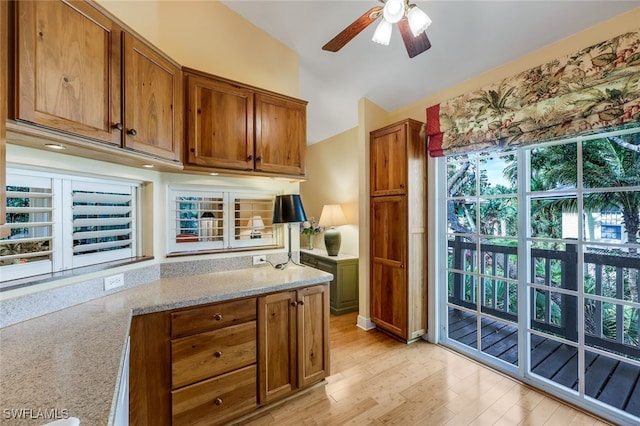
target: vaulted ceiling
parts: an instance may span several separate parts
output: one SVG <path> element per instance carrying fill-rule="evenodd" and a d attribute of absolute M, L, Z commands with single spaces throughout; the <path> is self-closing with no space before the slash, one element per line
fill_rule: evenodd
<path fill-rule="evenodd" d="M 415 2 L 433 21 L 427 32 L 433 48 L 413 58 L 409 58 L 396 27 L 388 47 L 370 41 L 377 24 L 371 25 L 337 53 L 322 51 L 322 46 L 367 10 L 381 3 L 374 0 L 350 0 L 346 1 L 308 0 L 273 1 L 269 0 L 222 0 L 227 6 L 299 54 L 300 72 L 300 97 L 310 102 L 307 111 L 309 145 L 357 126 L 357 101 L 364 96 L 389 112 L 503 64 L 620 14 L 640 6 L 640 1 L 618 0 L 601 1 L 589 0 L 539 1 L 433 0 Z"/>

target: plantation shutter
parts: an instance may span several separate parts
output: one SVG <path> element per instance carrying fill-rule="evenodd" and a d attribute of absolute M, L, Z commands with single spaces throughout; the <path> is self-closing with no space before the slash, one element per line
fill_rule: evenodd
<path fill-rule="evenodd" d="M 71 194 L 72 198 L 72 227 L 73 267 L 83 266 L 87 264 L 110 261 L 134 256 L 135 187 L 115 184 L 103 184 L 84 182 L 73 182 Z"/>
<path fill-rule="evenodd" d="M 174 187 L 169 190 L 169 203 L 168 216 L 173 219 L 169 221 L 167 247 L 168 253 L 176 253 L 272 246 L 277 244 L 272 223 L 272 215 L 274 194 L 269 193 L 251 192 L 222 188 L 216 191 L 212 190 L 194 189 L 194 187 Z"/>
<path fill-rule="evenodd" d="M 169 252 L 178 252 L 208 250 L 222 249 L 224 240 L 224 224 L 226 219 L 224 213 L 224 200 L 222 192 L 214 191 L 170 190 L 171 205 L 169 215 L 174 218 L 168 234 L 169 238 L 168 244 Z"/>
<path fill-rule="evenodd" d="M 0 262 L 2 281 L 25 277 L 25 269 L 29 268 L 29 276 L 51 272 L 52 268 L 54 247 L 54 218 L 53 183 L 51 178 L 27 176 L 7 172 L 7 178 L 6 195 L 7 199 L 6 216 L 7 226 L 10 230 L 10 234 L 0 240 Z"/>
<path fill-rule="evenodd" d="M 273 201 L 273 195 L 249 194 L 244 194 L 230 193 L 232 201 L 230 204 L 234 221 L 230 243 L 232 247 L 262 246 L 275 244 L 274 232 L 272 223 Z"/>

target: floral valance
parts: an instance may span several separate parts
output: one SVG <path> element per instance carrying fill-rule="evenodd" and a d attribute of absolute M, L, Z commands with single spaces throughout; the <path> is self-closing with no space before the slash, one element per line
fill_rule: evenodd
<path fill-rule="evenodd" d="M 447 153 L 484 149 L 493 146 L 513 146 L 595 132 L 631 123 L 640 123 L 640 29 L 584 49 L 578 52 L 531 69 L 473 92 L 468 93 L 427 108 L 427 134 L 429 138 L 429 151 L 433 157 Z"/>

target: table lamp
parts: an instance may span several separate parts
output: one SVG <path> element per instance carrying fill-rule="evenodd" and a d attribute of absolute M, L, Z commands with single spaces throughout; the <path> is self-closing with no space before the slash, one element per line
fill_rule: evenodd
<path fill-rule="evenodd" d="M 249 219 L 246 226 L 251 229 L 250 238 L 253 239 L 257 239 L 261 238 L 261 232 L 258 231 L 265 229 L 264 221 L 263 221 L 261 216 L 257 215 Z"/>
<path fill-rule="evenodd" d="M 341 233 L 334 227 L 337 226 L 347 224 L 346 218 L 339 204 L 332 204 L 328 205 L 324 205 L 319 222 L 319 225 L 325 227 L 324 240 L 328 256 L 336 256 L 338 255 L 341 243 Z"/>
<path fill-rule="evenodd" d="M 292 230 L 292 223 L 297 223 L 307 221 L 307 217 L 304 210 L 299 194 L 289 194 L 285 195 L 278 195 L 275 199 L 272 223 L 287 223 L 289 232 L 288 239 L 288 258 L 287 262 L 282 263 L 275 265 L 275 269 L 284 269 L 290 262 L 300 266 L 304 266 L 292 260 L 292 240 L 291 236 Z"/>

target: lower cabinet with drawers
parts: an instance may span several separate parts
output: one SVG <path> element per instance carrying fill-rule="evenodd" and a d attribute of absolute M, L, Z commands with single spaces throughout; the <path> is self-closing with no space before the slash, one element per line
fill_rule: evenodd
<path fill-rule="evenodd" d="M 136 316 L 132 320 L 130 335 L 131 341 L 129 391 L 130 425 L 220 425 L 249 413 L 273 401 L 319 382 L 329 374 L 329 301 L 327 285 L 317 285 L 296 290 Z"/>

